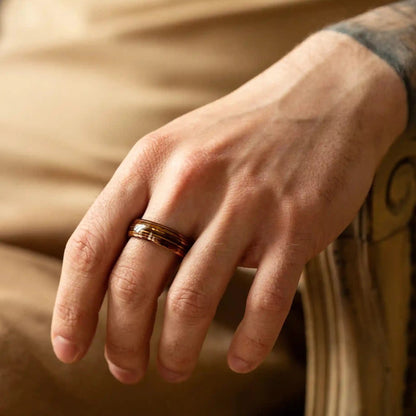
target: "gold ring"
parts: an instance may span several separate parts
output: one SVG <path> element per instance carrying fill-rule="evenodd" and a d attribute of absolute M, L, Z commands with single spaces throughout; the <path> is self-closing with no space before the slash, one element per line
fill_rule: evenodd
<path fill-rule="evenodd" d="M 130 237 L 134 237 L 147 240 L 173 251 L 177 256 L 183 257 L 193 244 L 193 240 L 170 228 L 158 223 L 152 221 L 141 219 L 136 219 L 131 224 L 129 228 L 128 235 Z"/>

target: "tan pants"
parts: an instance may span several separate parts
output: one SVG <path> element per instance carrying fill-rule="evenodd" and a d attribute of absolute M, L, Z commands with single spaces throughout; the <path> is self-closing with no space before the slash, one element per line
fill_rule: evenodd
<path fill-rule="evenodd" d="M 134 386 L 122 386 L 109 375 L 103 357 L 105 309 L 92 348 L 83 361 L 75 365 L 63 365 L 54 358 L 49 340 L 50 318 L 59 276 L 60 259 L 66 240 L 129 149 L 141 136 L 183 113 L 224 95 L 274 62 L 311 32 L 329 23 L 364 10 L 383 1 L 267 0 L 6 0 L 2 3 L 0 50 L 0 395 L 0 415 L 134 415 L 264 415 L 301 407 L 304 387 L 304 364 L 295 351 L 302 350 L 303 336 L 294 334 L 295 325 L 289 326 L 264 364 L 250 375 L 235 375 L 226 366 L 226 353 L 233 332 L 242 314 L 251 276 L 239 274 L 233 280 L 206 339 L 197 369 L 189 381 L 176 385 L 163 382 L 156 372 L 153 357 L 144 381 Z M 152 343 L 157 342 L 161 321 L 160 307 Z"/>
<path fill-rule="evenodd" d="M 157 374 L 154 358 L 157 340 L 160 334 L 164 296 L 161 297 L 154 332 L 151 342 L 151 360 L 148 371 L 143 381 L 133 386 L 123 385 L 115 380 L 108 371 L 103 355 L 105 320 L 105 312 L 101 317 L 97 335 L 90 351 L 80 363 L 73 365 L 62 364 L 54 357 L 49 341 L 50 319 L 59 272 L 60 262 L 55 259 L 5 246 L 0 246 L 0 414 L 6 416 L 106 415 L 258 415 L 276 414 L 276 410 L 300 408 L 302 404 L 304 380 L 304 367 L 290 351 L 287 336 L 283 338 L 264 364 L 255 372 L 242 376 L 232 373 L 226 366 L 226 353 L 236 322 L 240 316 L 245 289 L 240 275 L 235 279 L 231 290 L 226 296 L 226 304 L 219 309 L 217 319 L 211 326 L 196 370 L 190 379 L 182 384 L 171 384 L 163 381 Z M 230 312 L 230 301 L 238 299 L 238 293 L 241 298 Z M 298 336 L 297 350 L 302 347 L 302 337 Z"/>

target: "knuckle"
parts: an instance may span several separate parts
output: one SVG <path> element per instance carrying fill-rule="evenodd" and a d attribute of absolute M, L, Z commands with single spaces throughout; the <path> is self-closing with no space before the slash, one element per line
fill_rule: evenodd
<path fill-rule="evenodd" d="M 176 186 L 180 189 L 186 189 L 195 184 L 200 184 L 202 179 L 206 177 L 207 172 L 211 172 L 216 168 L 217 162 L 216 158 L 212 151 L 200 147 L 197 149 L 182 149 L 177 151 L 172 155 L 169 166 L 169 172 L 175 179 Z"/>
<path fill-rule="evenodd" d="M 200 152 L 195 153 L 191 153 L 188 151 L 183 151 L 176 154 L 172 159 L 172 168 L 175 174 L 175 179 L 180 187 L 186 187 L 190 185 L 203 171 L 203 158 L 200 157 Z"/>
<path fill-rule="evenodd" d="M 309 216 L 311 217 L 298 218 L 292 222 L 292 225 L 286 229 L 282 243 L 284 245 L 283 249 L 285 257 L 285 262 L 288 267 L 296 267 L 301 264 L 304 264 L 318 251 L 321 244 L 322 234 L 322 228 L 316 226 L 314 216 Z"/>
<path fill-rule="evenodd" d="M 277 316 L 282 315 L 287 313 L 290 307 L 290 300 L 281 290 L 271 289 L 267 289 L 269 290 L 264 290 L 260 293 L 251 297 L 247 302 L 247 308 L 252 312 L 262 314 L 271 314 Z"/>
<path fill-rule="evenodd" d="M 65 256 L 71 259 L 72 267 L 84 274 L 87 274 L 93 271 L 103 260 L 103 253 L 105 253 L 103 239 L 101 238 L 95 233 L 89 229 L 85 228 L 78 228 L 69 239 L 65 249 Z"/>
<path fill-rule="evenodd" d="M 280 216 L 283 218 L 282 237 L 287 265 L 294 266 L 301 263 L 305 264 L 308 260 L 321 251 L 329 242 L 326 238 L 326 225 L 323 216 L 322 203 L 313 198 L 309 198 L 304 195 L 298 195 L 285 205 L 283 209 L 284 215 Z M 322 198 L 319 194 L 317 198 Z"/>
<path fill-rule="evenodd" d="M 311 213 L 305 214 L 299 209 L 293 208 L 292 212 L 288 213 L 283 217 L 284 224 L 282 228 L 280 243 L 281 243 L 281 250 L 284 254 L 284 259 L 285 263 L 288 267 L 303 263 L 305 263 L 311 252 L 314 250 L 317 243 L 316 221 L 316 217 Z"/>
<path fill-rule="evenodd" d="M 273 345 L 273 340 L 268 340 L 263 338 L 259 336 L 256 337 L 256 336 L 250 333 L 246 333 L 244 334 L 245 342 L 243 343 L 248 344 L 250 350 L 254 352 L 254 355 L 263 355 L 269 350 L 270 350 Z"/>
<path fill-rule="evenodd" d="M 58 318 L 66 327 L 73 328 L 77 328 L 86 323 L 87 316 L 86 312 L 77 306 L 72 304 L 64 303 L 57 303 L 55 311 Z"/>
<path fill-rule="evenodd" d="M 171 146 L 171 140 L 170 136 L 156 131 L 148 134 L 136 143 L 133 150 L 135 155 L 133 159 L 134 169 L 132 169 L 133 175 L 137 174 L 141 175 L 144 172 L 154 172 L 166 156 Z"/>
<path fill-rule="evenodd" d="M 172 138 L 171 135 L 165 132 L 157 131 L 153 131 L 145 136 L 135 144 L 136 155 L 142 156 L 146 159 L 151 160 L 155 158 L 159 158 L 163 156 L 165 149 L 169 148 L 172 142 Z"/>
<path fill-rule="evenodd" d="M 312 251 L 315 244 L 315 240 L 306 235 L 296 233 L 290 240 L 285 243 L 284 251 L 285 259 L 285 268 L 290 269 L 296 268 L 300 265 L 305 264 L 310 252 Z"/>
<path fill-rule="evenodd" d="M 292 260 L 293 266 L 302 265 L 302 266 L 311 258 L 320 251 L 321 244 L 322 238 L 322 234 L 320 230 L 298 232 L 296 235 L 296 240 L 292 242 L 288 245 L 289 256 Z"/>
<path fill-rule="evenodd" d="M 186 322 L 193 323 L 207 318 L 212 309 L 212 302 L 205 293 L 199 290 L 191 288 L 182 288 L 178 289 L 168 297 L 169 305 L 173 313 L 174 313 Z"/>
<path fill-rule="evenodd" d="M 144 283 L 143 279 L 138 278 L 138 271 L 127 265 L 118 265 L 113 271 L 110 280 L 110 287 L 111 293 L 125 304 L 133 306 L 137 306 L 143 304 L 149 297 L 148 290 Z"/>

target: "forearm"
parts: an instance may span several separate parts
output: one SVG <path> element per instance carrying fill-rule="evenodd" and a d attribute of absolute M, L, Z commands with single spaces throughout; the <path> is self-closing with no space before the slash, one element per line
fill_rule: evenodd
<path fill-rule="evenodd" d="M 358 16 L 324 28 L 349 35 L 390 64 L 396 71 L 404 83 L 407 92 L 408 112 L 408 128 L 416 127 L 416 0 L 406 0 L 375 9 Z"/>

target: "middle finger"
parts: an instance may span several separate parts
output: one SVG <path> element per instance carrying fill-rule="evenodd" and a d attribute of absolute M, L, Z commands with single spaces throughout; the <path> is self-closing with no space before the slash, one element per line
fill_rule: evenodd
<path fill-rule="evenodd" d="M 176 382 L 185 380 L 192 372 L 196 364 L 203 342 L 220 300 L 241 258 L 249 240 L 249 233 L 241 216 L 231 215 L 224 215 L 220 212 L 199 237 L 183 262 L 169 290 L 166 301 L 163 325 L 158 351 L 158 370 L 167 381 Z"/>

